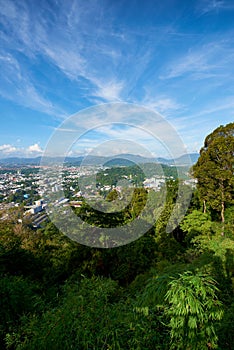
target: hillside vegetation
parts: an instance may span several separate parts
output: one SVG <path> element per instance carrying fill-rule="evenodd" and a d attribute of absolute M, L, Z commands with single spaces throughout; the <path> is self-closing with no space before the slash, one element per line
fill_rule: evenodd
<path fill-rule="evenodd" d="M 99 227 L 113 227 L 130 222 L 140 214 L 149 195 L 149 215 L 159 215 L 155 224 L 147 233 L 137 240 L 121 247 L 101 249 L 85 246 L 71 240 L 65 236 L 49 221 L 42 229 L 33 230 L 25 223 L 18 223 L 16 211 L 7 222 L 0 221 L 0 348 L 22 350 L 66 350 L 70 349 L 85 350 L 93 349 L 154 350 L 172 349 L 195 350 L 211 349 L 232 350 L 234 342 L 234 195 L 234 122 L 225 126 L 221 126 L 206 137 L 199 159 L 191 170 L 191 174 L 198 179 L 197 187 L 193 192 L 189 207 L 182 221 L 170 233 L 167 229 L 167 223 L 176 205 L 179 181 L 168 180 L 160 192 L 147 191 L 143 188 L 135 189 L 130 203 L 122 212 L 101 214 L 84 203 L 82 207 L 73 210 L 85 221 Z M 117 193 L 110 192 L 106 198 L 109 203 L 117 199 Z M 183 184 L 182 190 L 185 199 L 189 194 L 189 187 Z M 139 182 L 143 181 L 142 172 L 138 168 L 137 173 Z M 162 191 L 166 191 L 166 203 L 162 202 Z M 115 182 L 116 171 L 111 172 L 113 182 Z M 100 182 L 105 181 L 104 174 L 100 173 Z M 177 210 L 182 210 L 181 205 Z"/>

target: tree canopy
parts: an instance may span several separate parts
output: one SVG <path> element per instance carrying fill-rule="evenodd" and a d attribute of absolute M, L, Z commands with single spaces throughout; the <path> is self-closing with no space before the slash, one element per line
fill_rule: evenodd
<path fill-rule="evenodd" d="M 198 179 L 198 188 L 201 197 L 204 202 L 204 208 L 206 211 L 206 203 L 214 210 L 218 211 L 220 213 L 222 222 L 226 221 L 225 220 L 224 212 L 227 205 L 233 204 L 234 196 L 234 123 L 227 124 L 229 125 L 219 127 L 206 137 L 203 147 L 200 152 L 200 156 L 193 168 L 193 175 Z"/>

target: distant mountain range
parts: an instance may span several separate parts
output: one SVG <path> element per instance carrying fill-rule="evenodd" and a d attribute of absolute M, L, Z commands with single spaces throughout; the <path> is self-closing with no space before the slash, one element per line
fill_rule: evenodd
<path fill-rule="evenodd" d="M 127 166 L 135 164 L 150 163 L 157 163 L 169 165 L 175 165 L 188 166 L 195 163 L 199 157 L 199 153 L 192 153 L 187 155 L 183 155 L 178 158 L 174 159 L 168 159 L 159 157 L 157 158 L 149 158 L 138 155 L 130 154 L 121 154 L 113 156 L 91 156 L 67 157 L 65 160 L 65 164 L 70 165 L 94 165 L 117 166 Z M 24 158 L 12 157 L 10 158 L 0 159 L 0 166 L 26 166 L 30 165 L 33 166 L 37 166 L 41 164 L 42 157 L 30 158 Z M 43 164 L 54 164 L 62 161 L 63 157 L 55 157 L 49 158 L 43 158 Z"/>

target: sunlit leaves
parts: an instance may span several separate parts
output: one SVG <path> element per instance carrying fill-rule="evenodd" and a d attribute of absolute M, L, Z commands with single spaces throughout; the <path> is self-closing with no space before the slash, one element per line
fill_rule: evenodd
<path fill-rule="evenodd" d="M 193 173 L 198 181 L 198 187 L 202 199 L 208 202 L 211 207 L 212 208 L 220 212 L 223 223 L 224 221 L 224 212 L 225 206 L 229 203 L 233 203 L 234 193 L 234 176 L 233 172 L 234 166 L 234 123 L 231 123 L 225 126 L 221 126 L 213 131 L 211 134 L 206 137 L 203 147 L 200 152 L 200 156 L 197 162 L 193 168 Z"/>
<path fill-rule="evenodd" d="M 169 326 L 171 330 L 171 349 L 207 349 L 207 344 L 211 343 L 214 348 L 217 344 L 217 338 L 214 325 L 216 321 L 221 320 L 223 314 L 220 301 L 217 298 L 216 294 L 218 291 L 214 280 L 209 276 L 204 276 L 198 273 L 194 274 L 188 271 L 180 275 L 178 279 L 173 279 L 169 284 L 169 289 L 165 295 L 165 299 L 169 304 L 165 311 L 166 315 L 170 318 Z"/>

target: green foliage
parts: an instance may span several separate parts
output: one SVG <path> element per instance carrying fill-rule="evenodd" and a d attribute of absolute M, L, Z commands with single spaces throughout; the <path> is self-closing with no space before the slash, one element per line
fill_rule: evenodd
<path fill-rule="evenodd" d="M 157 271 L 160 265 L 161 264 L 157 264 L 157 270 L 152 268 L 151 273 L 152 275 L 147 284 L 140 298 L 139 299 L 140 305 L 145 306 L 149 306 L 152 308 L 164 307 L 165 296 L 168 289 L 168 285 L 171 280 L 172 276 L 177 277 L 179 272 L 183 272 L 186 267 L 182 264 L 177 264 L 176 266 L 172 265 L 168 262 L 164 262 L 162 271 Z"/>
<path fill-rule="evenodd" d="M 126 178 L 128 182 L 140 186 L 142 186 L 142 182 L 143 182 L 145 178 L 142 169 L 137 165 L 133 165 L 135 166 L 114 167 L 100 171 L 98 172 L 96 176 L 97 186 L 102 186 L 106 185 L 111 186 L 116 186 L 119 180 L 126 180 Z"/>
<path fill-rule="evenodd" d="M 98 186 L 108 185 L 112 186 L 116 186 L 118 182 L 123 179 L 127 179 L 133 184 L 139 187 L 141 187 L 145 179 L 147 174 L 148 177 L 157 176 L 164 176 L 167 178 L 172 178 L 177 179 L 178 177 L 177 168 L 168 166 L 164 164 L 148 163 L 144 163 L 140 165 L 142 166 L 136 165 L 131 166 L 113 167 L 98 172 L 96 179 Z M 183 174 L 188 170 L 182 167 L 180 169 L 180 175 Z"/>
<path fill-rule="evenodd" d="M 0 225 L 0 273 L 5 274 L 9 273 L 15 275 L 23 274 L 27 276 L 37 275 L 39 269 L 38 262 L 36 258 L 32 252 L 24 247 L 24 244 L 30 244 L 29 232 L 19 225 L 10 223 L 3 223 L 3 221 Z"/>
<path fill-rule="evenodd" d="M 119 195 L 118 197 L 118 192 L 114 189 L 113 191 L 109 192 L 107 196 L 106 195 L 106 200 L 110 202 L 114 200 L 118 199 Z"/>
<path fill-rule="evenodd" d="M 169 326 L 171 330 L 170 334 L 171 336 L 171 349 L 184 349 L 199 350 L 217 347 L 217 337 L 215 323 L 216 321 L 220 321 L 223 315 L 221 304 L 216 295 L 218 289 L 215 284 L 215 281 L 209 276 L 205 276 L 198 273 L 194 274 L 189 271 L 179 275 L 181 276 L 177 279 L 173 279 L 169 284 L 169 289 L 165 295 L 165 299 L 169 304 L 165 311 L 166 315 L 170 318 Z"/>
<path fill-rule="evenodd" d="M 214 257 L 218 257 L 226 267 L 227 270 L 234 270 L 234 265 L 233 258 L 229 257 L 233 257 L 234 251 L 234 240 L 230 238 L 226 237 L 220 236 L 220 234 L 213 235 L 210 239 L 202 235 L 200 235 L 195 238 L 191 241 L 195 244 L 196 248 L 203 252 L 212 252 L 214 255 Z M 228 264 L 229 266 L 226 265 Z"/>
<path fill-rule="evenodd" d="M 121 285 L 127 285 L 135 279 L 137 275 L 142 273 L 146 271 L 154 263 L 155 255 L 155 242 L 152 236 L 148 234 L 140 238 L 136 241 L 122 247 L 120 247 L 106 251 L 105 256 L 105 262 L 106 268 L 109 274 L 113 279 L 117 279 Z M 107 263 L 111 261 L 111 264 Z"/>
<path fill-rule="evenodd" d="M 150 349 L 166 349 L 165 332 L 159 333 L 162 327 L 161 320 L 162 314 L 152 315 L 142 314 L 141 310 L 134 307 L 134 303 L 130 301 L 124 305 L 122 300 L 118 300 L 119 294 L 117 283 L 107 279 L 93 278 L 91 279 L 84 279 L 78 283 L 69 284 L 64 287 L 63 299 L 57 307 L 44 313 L 41 317 L 24 318 L 23 322 L 23 326 L 25 330 L 23 339 L 19 339 L 16 334 L 8 334 L 7 339 L 8 346 L 15 346 L 16 349 L 38 349 L 42 350 L 53 349 L 57 350 L 76 349 Z M 154 330 L 158 327 L 158 331 Z"/>
<path fill-rule="evenodd" d="M 180 224 L 181 229 L 182 229 L 185 234 L 185 239 L 187 243 L 191 243 L 191 240 L 195 237 L 202 234 L 202 235 L 210 237 L 213 232 L 212 227 L 213 225 L 208 214 L 200 212 L 201 211 L 195 210 L 194 211 L 187 215 L 185 217 L 181 223 Z"/>
<path fill-rule="evenodd" d="M 3 347 L 3 341 L 5 334 L 16 327 L 17 323 L 21 317 L 25 314 L 35 311 L 40 311 L 43 305 L 42 301 L 38 294 L 39 290 L 38 286 L 30 281 L 18 276 L 5 276 L 0 279 L 0 339 L 0 343 Z"/>
<path fill-rule="evenodd" d="M 203 147 L 200 152 L 200 156 L 197 162 L 193 168 L 193 174 L 198 180 L 198 189 L 203 200 L 208 202 L 213 209 L 219 211 L 221 214 L 222 221 L 224 222 L 224 209 L 227 204 L 233 203 L 234 193 L 233 194 L 234 182 L 234 177 L 233 173 L 234 163 L 234 123 L 227 124 L 229 125 L 219 127 L 206 137 Z"/>
<path fill-rule="evenodd" d="M 230 306 L 225 308 L 224 310 L 224 314 L 222 322 L 219 326 L 217 333 L 218 337 L 218 349 L 233 350 L 234 338 L 234 304 L 233 302 Z"/>
<path fill-rule="evenodd" d="M 118 205 L 122 203 L 115 203 L 115 199 L 119 196 L 116 190 L 110 191 L 106 198 L 107 202 L 113 202 L 112 212 L 105 212 L 105 204 L 99 210 L 95 209 L 90 205 L 85 202 L 83 204 L 80 208 L 75 209 L 75 213 L 84 221 L 95 227 L 114 227 L 121 226 L 134 219 L 139 215 L 140 215 L 142 210 L 144 209 L 148 194 L 146 190 L 142 188 L 135 188 L 132 193 L 127 190 L 126 191 L 127 206 L 123 209 L 119 210 Z"/>

